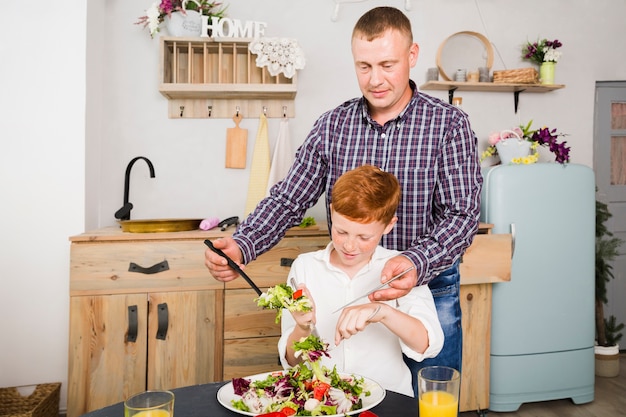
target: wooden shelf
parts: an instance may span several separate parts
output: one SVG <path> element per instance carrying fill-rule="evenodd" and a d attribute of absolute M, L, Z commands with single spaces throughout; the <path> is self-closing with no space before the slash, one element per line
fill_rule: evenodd
<path fill-rule="evenodd" d="M 422 90 L 440 90 L 447 91 L 451 90 L 462 91 L 504 92 L 521 92 L 544 93 L 558 89 L 562 89 L 566 85 L 552 84 L 554 85 L 534 84 L 500 83 L 486 82 L 456 82 L 448 81 L 429 81 L 419 87 Z"/>
<path fill-rule="evenodd" d="M 420 90 L 431 90 L 448 91 L 449 102 L 451 105 L 455 90 L 456 91 L 501 92 L 514 92 L 514 107 L 516 114 L 519 101 L 519 95 L 521 92 L 536 93 L 545 93 L 564 88 L 566 85 L 556 84 L 547 85 L 545 84 L 529 84 L 507 83 L 479 82 L 464 82 L 442 81 L 429 81 L 419 86 Z"/>
<path fill-rule="evenodd" d="M 270 75 L 266 68 L 256 67 L 256 56 L 249 51 L 248 45 L 251 39 L 237 38 L 220 39 L 206 38 L 161 37 L 161 66 L 159 92 L 169 100 L 169 118 L 230 118 L 237 112 L 242 112 L 245 117 L 257 117 L 263 112 L 268 117 L 294 117 L 294 101 L 297 91 L 297 77 L 287 78 L 281 74 L 276 76 Z"/>

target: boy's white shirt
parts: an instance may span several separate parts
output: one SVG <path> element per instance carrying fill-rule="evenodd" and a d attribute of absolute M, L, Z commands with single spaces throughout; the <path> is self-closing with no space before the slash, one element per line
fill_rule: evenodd
<path fill-rule="evenodd" d="M 430 345 L 422 355 L 407 346 L 394 334 L 381 323 L 371 323 L 361 332 L 342 342 L 330 352 L 331 358 L 323 357 L 322 364 L 331 369 L 335 366 L 339 372 L 352 373 L 367 377 L 379 383 L 383 388 L 411 396 L 413 392 L 410 370 L 403 361 L 402 353 L 417 361 L 436 356 L 442 348 L 444 339 L 431 291 L 426 285 L 413 288 L 406 296 L 386 303 L 420 320 L 428 331 Z M 330 263 L 330 254 L 333 248 L 332 242 L 323 250 L 302 254 L 293 262 L 288 278 L 294 277 L 297 283 L 305 283 L 315 302 L 316 308 L 316 327 L 322 340 L 334 347 L 335 327 L 341 312 L 333 313 L 336 309 L 380 284 L 381 271 L 386 262 L 401 252 L 377 246 L 370 262 L 351 279 L 342 271 Z M 281 326 L 282 335 L 278 343 L 281 364 L 286 368 L 290 367 L 285 359 L 287 338 L 295 326 L 295 322 L 289 311 L 283 311 Z M 353 305 L 369 303 L 368 298 L 364 298 Z"/>

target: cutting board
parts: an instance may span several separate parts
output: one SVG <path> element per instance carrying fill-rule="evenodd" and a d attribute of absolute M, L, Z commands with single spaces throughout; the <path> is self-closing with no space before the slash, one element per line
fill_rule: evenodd
<path fill-rule="evenodd" d="M 237 168 L 242 169 L 246 167 L 247 151 L 247 139 L 248 131 L 239 127 L 239 124 L 242 119 L 242 115 L 238 113 L 232 118 L 235 123 L 235 128 L 227 128 L 226 156 L 225 165 L 226 168 Z"/>

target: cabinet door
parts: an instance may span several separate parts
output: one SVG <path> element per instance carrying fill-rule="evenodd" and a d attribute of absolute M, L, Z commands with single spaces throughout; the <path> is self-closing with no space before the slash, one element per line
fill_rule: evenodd
<path fill-rule="evenodd" d="M 222 375 L 223 291 L 206 290 L 202 291 L 187 291 L 149 294 L 148 335 L 148 358 L 147 381 L 148 389 L 171 389 L 184 386 L 219 381 Z M 159 328 L 167 330 L 165 334 Z"/>
<path fill-rule="evenodd" d="M 69 380 L 67 417 L 76 417 L 90 411 L 122 401 L 131 394 L 145 390 L 146 356 L 147 349 L 146 330 L 147 307 L 146 294 L 130 294 L 126 295 L 80 296 L 70 298 Z M 136 336 L 135 342 L 127 341 L 128 334 L 135 332 L 129 324 L 136 319 Z M 133 308 L 134 312 L 129 312 L 129 307 Z"/>
<path fill-rule="evenodd" d="M 463 342 L 462 377 L 460 392 L 460 411 L 481 410 L 486 410 L 489 405 L 490 344 L 492 283 L 484 284 L 460 285 L 460 302 L 462 313 Z"/>

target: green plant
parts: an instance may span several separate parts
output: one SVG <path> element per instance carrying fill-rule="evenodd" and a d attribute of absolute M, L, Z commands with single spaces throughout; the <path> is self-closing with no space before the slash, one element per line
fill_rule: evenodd
<path fill-rule="evenodd" d="M 596 200 L 596 229 L 595 260 L 595 306 L 596 340 L 599 346 L 608 346 L 615 345 L 608 339 L 619 340 L 622 335 L 617 333 L 624 328 L 623 323 L 616 324 L 613 316 L 607 321 L 604 316 L 604 304 L 608 301 L 607 296 L 607 283 L 614 278 L 612 262 L 619 253 L 618 251 L 623 242 L 622 240 L 614 236 L 612 232 L 607 228 L 606 223 L 612 215 L 609 211 L 606 203 Z"/>
<path fill-rule="evenodd" d="M 624 323 L 617 324 L 615 315 L 611 315 L 609 318 L 604 320 L 605 327 L 606 341 L 606 345 L 613 346 L 618 344 L 622 337 L 621 331 L 624 327 Z"/>

